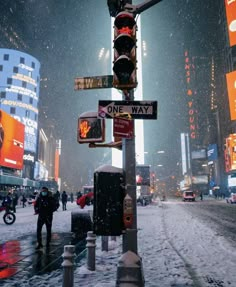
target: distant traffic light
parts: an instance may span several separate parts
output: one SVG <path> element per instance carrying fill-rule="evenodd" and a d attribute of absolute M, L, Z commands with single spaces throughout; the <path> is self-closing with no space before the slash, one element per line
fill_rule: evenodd
<path fill-rule="evenodd" d="M 97 112 L 86 112 L 82 114 L 81 114 L 78 120 L 78 128 L 77 139 L 79 143 L 89 143 L 100 142 L 104 142 L 105 138 L 105 120 L 97 117 Z"/>
<path fill-rule="evenodd" d="M 132 89 L 137 86 L 136 63 L 136 22 L 134 18 L 133 14 L 124 11 L 119 13 L 116 17 L 114 23 L 114 47 L 113 76 L 113 87 L 121 90 Z"/>

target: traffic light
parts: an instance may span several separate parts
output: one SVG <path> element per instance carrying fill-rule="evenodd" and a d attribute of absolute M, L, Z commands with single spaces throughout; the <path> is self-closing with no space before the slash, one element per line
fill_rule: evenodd
<path fill-rule="evenodd" d="M 115 19 L 114 24 L 114 41 L 113 46 L 114 50 L 113 73 L 113 87 L 119 89 L 123 90 L 136 88 L 137 84 L 136 65 L 136 22 L 134 18 L 133 14 L 123 11 L 118 14 Z"/>
<path fill-rule="evenodd" d="M 78 126 L 77 141 L 80 143 L 87 143 L 104 142 L 105 138 L 105 120 L 97 117 L 97 112 L 85 112 L 79 116 L 78 122 Z"/>

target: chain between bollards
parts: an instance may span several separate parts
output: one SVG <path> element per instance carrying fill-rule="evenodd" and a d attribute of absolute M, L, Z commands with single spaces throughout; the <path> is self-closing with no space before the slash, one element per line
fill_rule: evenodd
<path fill-rule="evenodd" d="M 64 253 L 62 254 L 63 260 L 62 266 L 63 268 L 63 282 L 62 287 L 73 287 L 74 285 L 74 261 L 75 253 L 74 255 L 75 250 L 75 246 L 73 245 L 67 245 L 65 246 L 64 247 Z"/>

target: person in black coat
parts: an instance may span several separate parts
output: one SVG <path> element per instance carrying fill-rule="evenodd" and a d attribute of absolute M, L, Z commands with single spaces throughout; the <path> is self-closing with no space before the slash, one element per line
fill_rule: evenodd
<path fill-rule="evenodd" d="M 39 249 L 43 247 L 42 242 L 42 233 L 41 235 L 43 225 L 45 224 L 46 225 L 47 235 L 47 247 L 49 247 L 51 239 L 51 232 L 53 217 L 53 213 L 56 209 L 56 202 L 52 194 L 48 189 L 47 187 L 43 187 L 39 195 L 36 200 L 34 207 L 35 211 L 35 214 L 38 214 L 37 229 L 37 240 L 38 244 L 36 248 L 37 249 Z"/>
<path fill-rule="evenodd" d="M 16 207 L 18 203 L 18 195 L 16 191 L 14 190 L 12 190 L 12 209 L 15 214 L 16 212 Z"/>
<path fill-rule="evenodd" d="M 61 197 L 62 201 L 62 205 L 63 211 L 66 210 L 67 210 L 66 207 L 67 202 L 68 198 L 68 196 L 64 190 Z"/>

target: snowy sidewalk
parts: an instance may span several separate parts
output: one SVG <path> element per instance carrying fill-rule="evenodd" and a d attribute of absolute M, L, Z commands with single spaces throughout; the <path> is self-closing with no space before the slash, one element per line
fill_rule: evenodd
<path fill-rule="evenodd" d="M 232 246 L 224 237 L 211 228 L 207 226 L 205 222 L 200 220 L 189 213 L 184 207 L 184 203 L 176 201 L 162 202 L 162 205 L 149 205 L 144 207 L 138 206 L 137 210 L 138 226 L 138 249 L 140 257 L 142 258 L 145 282 L 145 287 L 182 287 L 186 286 L 199 287 L 231 287 L 236 286 L 235 267 L 236 269 L 236 246 Z M 116 274 L 118 261 L 121 255 L 122 247 L 122 237 L 118 237 L 116 241 L 110 241 L 110 247 L 108 252 L 101 251 L 101 237 L 98 237 L 96 243 L 96 270 L 92 272 L 87 270 L 87 261 L 84 257 L 75 269 L 74 274 L 74 287 L 115 287 L 116 283 Z M 62 286 L 62 269 L 61 269 L 42 276 L 35 276 L 30 279 L 25 278 L 22 282 L 16 282 L 2 285 L 6 287 L 47 287 Z M 57 231 L 61 230 L 65 232 L 68 227 L 64 218 L 69 216 L 69 212 L 61 213 L 63 216 L 63 221 L 59 213 L 55 215 L 54 229 Z"/>

